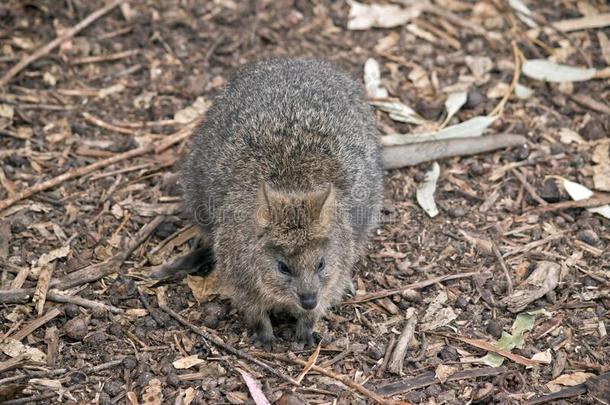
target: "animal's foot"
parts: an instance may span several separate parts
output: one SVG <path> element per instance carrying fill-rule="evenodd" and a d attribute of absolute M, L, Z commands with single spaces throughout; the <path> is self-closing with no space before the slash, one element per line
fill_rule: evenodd
<path fill-rule="evenodd" d="M 262 347 L 265 351 L 272 352 L 276 340 L 273 334 L 272 329 L 265 327 L 261 325 L 257 325 L 254 329 L 253 334 L 251 338 L 251 343 L 257 346 Z"/>

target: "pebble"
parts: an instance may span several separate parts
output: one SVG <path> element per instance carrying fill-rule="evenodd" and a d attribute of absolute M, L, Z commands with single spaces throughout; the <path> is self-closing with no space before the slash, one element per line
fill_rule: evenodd
<path fill-rule="evenodd" d="M 468 305 L 468 299 L 462 295 L 461 295 L 456 299 L 455 304 L 455 306 L 460 309 L 465 309 Z"/>
<path fill-rule="evenodd" d="M 458 218 L 462 217 L 466 215 L 466 212 L 464 208 L 460 206 L 455 208 L 454 208 L 449 211 L 450 216 L 454 218 Z"/>
<path fill-rule="evenodd" d="M 85 340 L 87 344 L 94 346 L 98 346 L 107 341 L 108 339 L 108 335 L 101 331 L 96 331 L 92 333 L 85 339 Z"/>
<path fill-rule="evenodd" d="M 300 397 L 293 393 L 284 393 L 280 398 L 278 402 L 278 405 L 305 405 L 308 403 L 301 399 Z"/>
<path fill-rule="evenodd" d="M 63 328 L 64 333 L 69 337 L 76 340 L 82 340 L 87 333 L 88 329 L 87 324 L 84 319 L 80 318 L 73 318 L 66 323 Z"/>
<path fill-rule="evenodd" d="M 114 397 L 118 395 L 122 391 L 123 387 L 123 384 L 121 380 L 116 379 L 112 379 L 108 381 L 107 381 L 104 386 L 104 390 L 110 397 Z"/>
<path fill-rule="evenodd" d="M 79 307 L 77 305 L 73 304 L 68 304 L 64 305 L 64 313 L 67 317 L 72 318 L 77 317 L 80 313 Z"/>
<path fill-rule="evenodd" d="M 133 356 L 125 356 L 127 357 L 123 358 L 122 363 L 121 363 L 124 368 L 128 370 L 133 370 L 137 365 L 137 361 L 135 357 Z"/>
<path fill-rule="evenodd" d="M 368 356 L 372 358 L 374 360 L 378 360 L 382 358 L 384 354 L 385 348 L 383 345 L 379 344 L 375 344 L 368 346 L 367 351 Z"/>
<path fill-rule="evenodd" d="M 111 399 L 109 395 L 105 392 L 101 392 L 99 395 L 98 400 L 98 404 L 101 405 L 111 405 Z"/>
<path fill-rule="evenodd" d="M 109 333 L 119 338 L 121 338 L 122 337 L 124 333 L 123 328 L 119 323 L 113 323 L 109 325 L 108 330 Z"/>
<path fill-rule="evenodd" d="M 486 101 L 486 97 L 479 89 L 475 87 L 468 92 L 468 96 L 466 104 L 465 103 L 466 108 L 472 109 L 475 108 L 481 104 Z"/>
<path fill-rule="evenodd" d="M 546 202 L 552 203 L 559 202 L 561 198 L 559 190 L 556 181 L 552 179 L 546 179 L 543 184 L 542 188 L 540 191 L 540 195 Z"/>
<path fill-rule="evenodd" d="M 459 360 L 459 355 L 457 351 L 454 347 L 448 346 L 446 346 L 441 350 L 440 355 L 441 358 L 444 362 L 455 361 Z"/>
<path fill-rule="evenodd" d="M 180 385 L 180 381 L 175 373 L 170 373 L 172 374 L 168 374 L 166 378 L 166 383 L 171 386 L 173 387 L 177 387 Z"/>
<path fill-rule="evenodd" d="M 600 119 L 591 119 L 584 127 L 580 132 L 583 138 L 588 141 L 601 139 L 606 136 L 606 132 Z"/>
<path fill-rule="evenodd" d="M 203 325 L 211 329 L 216 329 L 219 325 L 219 320 L 216 316 L 212 315 L 207 315 L 203 320 Z"/>
<path fill-rule="evenodd" d="M 141 387 L 147 386 L 149 382 L 155 376 L 151 373 L 147 372 L 143 372 L 138 375 L 138 376 L 135 381 L 136 385 L 140 386 Z"/>
<path fill-rule="evenodd" d="M 91 313 L 93 317 L 100 319 L 106 319 L 108 312 L 105 308 L 101 307 L 96 307 L 92 309 Z"/>
<path fill-rule="evenodd" d="M 583 242 L 584 242 L 591 246 L 595 246 L 599 244 L 600 240 L 600 239 L 596 232 L 590 229 L 586 229 L 577 233 L 577 238 Z"/>
<path fill-rule="evenodd" d="M 501 337 L 503 329 L 503 326 L 501 322 L 500 322 L 496 319 L 491 319 L 488 323 L 486 327 L 486 331 L 493 337 L 497 339 Z"/>

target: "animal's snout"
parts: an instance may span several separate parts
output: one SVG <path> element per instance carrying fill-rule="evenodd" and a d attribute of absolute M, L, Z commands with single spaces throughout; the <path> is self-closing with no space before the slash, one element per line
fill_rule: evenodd
<path fill-rule="evenodd" d="M 310 310 L 314 309 L 317 305 L 318 301 L 318 298 L 316 293 L 307 293 L 305 294 L 299 294 L 300 303 L 302 308 L 306 310 Z"/>

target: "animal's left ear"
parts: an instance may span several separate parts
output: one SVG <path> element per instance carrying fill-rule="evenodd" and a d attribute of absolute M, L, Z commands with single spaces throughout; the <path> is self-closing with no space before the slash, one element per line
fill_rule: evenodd
<path fill-rule="evenodd" d="M 316 226 L 318 232 L 324 233 L 328 230 L 330 223 L 334 220 L 336 202 L 334 185 L 330 184 L 325 189 L 312 193 L 310 197 L 312 217 Z"/>

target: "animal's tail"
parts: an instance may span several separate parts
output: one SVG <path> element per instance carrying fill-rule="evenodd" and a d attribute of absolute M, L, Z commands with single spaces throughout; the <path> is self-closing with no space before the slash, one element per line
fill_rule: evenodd
<path fill-rule="evenodd" d="M 208 275 L 213 269 L 215 260 L 213 251 L 211 246 L 200 246 L 200 247 L 180 257 L 169 263 L 163 265 L 150 273 L 150 277 L 154 279 L 159 279 L 174 278 L 179 279 L 184 277 L 189 274 L 197 273 L 197 275 L 204 276 Z"/>

